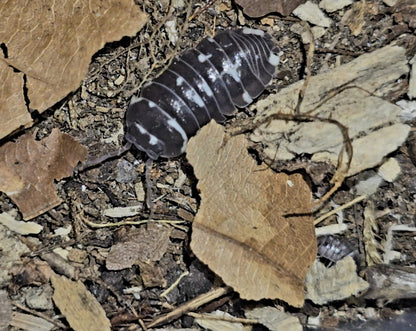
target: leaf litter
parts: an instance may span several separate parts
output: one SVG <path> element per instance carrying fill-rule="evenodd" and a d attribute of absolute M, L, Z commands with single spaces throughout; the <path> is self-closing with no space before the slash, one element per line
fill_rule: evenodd
<path fill-rule="evenodd" d="M 206 264 L 245 299 L 252 300 L 259 300 L 263 298 L 281 299 L 295 306 L 302 306 L 304 298 L 303 284 L 307 270 L 316 257 L 316 240 L 312 216 L 299 216 L 311 213 L 311 191 L 300 175 L 275 174 L 272 170 L 257 165 L 247 152 L 248 142 L 244 136 L 237 136 L 228 139 L 221 125 L 212 122 L 200 130 L 197 136 L 191 139 L 187 148 L 187 158 L 192 165 L 197 179 L 201 197 L 201 204 L 192 226 L 191 248 L 198 258 Z"/>
<path fill-rule="evenodd" d="M 92 55 L 103 47 L 105 43 L 121 39 L 125 35 L 133 36 L 142 28 L 146 20 L 146 15 L 135 5 L 133 0 L 111 1 L 98 1 L 80 2 L 75 6 L 72 1 L 63 1 L 55 6 L 40 0 L 32 1 L 4 1 L 0 7 L 0 40 L 3 46 L 3 51 L 0 55 L 0 76 L 6 87 L 0 95 L 0 116 L 2 120 L 0 127 L 0 139 L 15 131 L 21 126 L 28 127 L 32 122 L 28 111 L 41 113 L 61 100 L 71 92 L 78 88 L 81 81 L 86 75 Z M 27 91 L 24 96 L 24 87 Z"/>
<path fill-rule="evenodd" d="M 96 297 L 109 316 L 117 309 L 118 314 L 111 319 L 112 326 L 145 324 L 151 319 L 155 319 L 147 327 L 169 322 L 172 327 L 192 327 L 191 316 L 180 318 L 187 312 L 198 309 L 202 312 L 225 310 L 236 316 L 247 311 L 247 301 L 236 299 L 229 288 L 222 287 L 209 291 L 213 284 L 222 284 L 218 279 L 202 291 L 197 279 L 190 275 L 180 278 L 196 261 L 187 249 L 189 226 L 170 223 L 175 229 L 169 238 L 169 246 L 161 261 L 167 289 L 142 287 L 142 276 L 137 265 L 118 271 L 107 270 L 105 266 L 106 257 L 114 242 L 120 242 L 119 235 L 110 228 L 88 229 L 79 216 L 102 223 L 102 211 L 111 208 L 135 206 L 144 198 L 135 197 L 134 183 L 117 182 L 111 172 L 118 170 L 111 161 L 103 166 L 63 182 L 62 192 L 66 194 L 65 203 L 35 218 L 51 232 L 44 231 L 35 238 L 41 241 L 40 246 L 33 246 L 32 238 L 24 239 L 31 249 L 31 256 L 22 257 L 23 261 L 40 261 L 60 274 L 66 274 L 70 278 L 81 276 L 81 280 Z M 90 151 L 104 152 L 108 146 L 120 143 L 123 131 L 122 115 L 129 99 L 132 86 L 139 86 L 145 79 L 154 75 L 154 70 L 161 67 L 185 45 L 193 46 L 200 37 L 212 34 L 214 30 L 237 25 L 258 27 L 272 31 L 277 38 L 284 55 L 276 84 L 279 89 L 302 78 L 303 55 L 298 46 L 299 38 L 293 34 L 294 17 L 280 19 L 272 15 L 261 19 L 262 27 L 242 14 L 239 8 L 226 5 L 217 1 L 212 7 L 195 5 L 185 10 L 199 14 L 186 30 L 182 10 L 189 4 L 185 1 L 161 1 L 156 4 L 147 0 L 140 3 L 152 19 L 144 31 L 136 36 L 127 48 L 122 42 L 111 45 L 95 57 L 90 69 L 90 73 L 80 89 L 65 99 L 62 105 L 54 105 L 46 120 L 36 124 L 37 137 L 41 138 L 55 126 L 68 130 L 88 146 Z M 414 298 L 414 289 L 405 280 L 414 280 L 411 268 L 400 270 L 394 264 L 414 265 L 414 253 L 408 246 L 415 228 L 406 225 L 415 209 L 409 201 L 414 184 L 412 166 L 405 154 L 412 147 L 410 139 L 408 145 L 393 153 L 401 168 L 400 176 L 392 182 L 378 186 L 370 196 L 376 203 L 376 221 L 380 227 L 376 236 L 388 235 L 385 251 L 389 265 L 386 269 L 376 265 L 369 268 L 378 272 L 368 273 L 371 297 L 377 299 L 377 293 L 382 293 L 387 302 L 405 297 Z M 397 31 L 405 31 L 406 20 L 401 20 L 400 26 L 393 24 L 387 11 L 373 11 L 378 6 L 386 9 L 380 1 L 365 8 L 366 12 L 356 19 L 358 38 L 352 36 L 342 17 L 350 5 L 329 15 L 335 23 L 330 28 L 313 27 L 317 51 L 311 69 L 314 75 L 337 68 L 340 64 L 386 45 L 396 38 L 408 53 L 413 43 L 398 37 Z M 180 160 L 161 161 L 152 169 L 151 178 L 155 182 L 156 208 L 159 214 L 174 220 L 182 217 L 191 222 L 198 204 L 192 187 L 193 177 Z M 390 306 L 367 306 L 361 298 L 343 300 L 342 308 L 337 304 L 316 305 L 308 301 L 294 314 L 287 311 L 294 311 L 281 301 L 275 301 L 271 304 L 289 316 L 296 316 L 304 326 L 319 321 L 320 326 L 336 325 L 345 320 L 378 318 L 397 313 L 397 309 Z M 334 168 L 323 162 L 311 162 L 311 155 L 302 152 L 288 162 L 293 167 L 288 172 L 305 169 L 312 179 L 312 188 L 316 197 L 327 190 L 328 175 Z M 342 235 L 355 246 L 362 244 L 363 205 L 359 203 L 351 210 L 338 211 L 324 221 L 325 227 L 337 220 L 343 228 Z M 356 183 L 374 174 L 374 169 L 369 169 L 351 176 L 328 202 L 337 207 L 354 200 Z M 34 270 L 24 263 L 13 273 L 18 282 L 11 281 L 10 286 L 23 301 L 25 296 L 25 276 Z M 386 101 L 394 101 L 406 93 L 407 74 L 402 74 L 389 94 L 380 97 Z M 58 253 L 57 247 L 65 247 L 66 252 L 78 246 L 88 257 L 80 261 L 66 260 L 66 254 Z M 259 158 L 281 170 L 282 160 L 264 157 L 262 146 L 269 144 L 263 141 L 254 146 Z M 125 157 L 139 176 L 144 174 L 140 157 L 128 153 Z M 230 121 L 230 126 L 238 126 L 240 120 L 256 112 L 253 107 L 237 114 L 237 120 Z M 73 223 L 72 231 L 64 237 L 55 234 L 55 226 L 61 227 Z M 13 203 L 4 194 L 0 202 L 0 208 L 9 213 Z M 380 291 L 387 275 L 395 285 L 392 291 Z M 179 187 L 170 187 L 178 180 L 181 166 L 188 177 Z M 138 222 L 128 219 L 114 224 L 125 229 Z M 362 271 L 365 266 L 362 261 L 357 261 L 358 271 Z M 201 300 L 190 300 L 199 294 L 207 291 Z M 272 96 L 277 88 L 274 84 L 267 89 Z M 201 267 L 199 275 L 207 275 L 210 271 Z M 352 268 L 345 268 L 344 273 L 358 273 Z M 48 281 L 31 282 L 31 286 L 48 283 Z M 192 287 L 194 291 L 186 298 L 187 287 Z M 344 93 L 348 90 L 336 89 L 333 94 Z M 167 301 L 158 294 L 168 292 Z M 361 314 L 372 309 L 374 314 Z M 330 154 L 337 155 L 339 151 L 334 149 Z M 194 283 L 184 281 L 194 278 Z M 57 317 L 53 311 L 47 313 Z M 176 46 L 169 45 L 175 40 Z M 316 85 L 309 84 L 308 89 Z M 14 263 L 21 263 L 18 258 Z"/>
<path fill-rule="evenodd" d="M 85 159 L 87 154 L 87 150 L 69 135 L 61 133 L 58 129 L 53 129 L 49 137 L 37 142 L 30 133 L 21 136 L 15 143 L 9 142 L 0 147 L 0 190 L 6 193 L 17 205 L 25 220 L 31 219 L 47 211 L 60 204 L 62 200 L 57 194 L 54 184 L 54 180 L 58 180 L 72 175 L 73 168 L 81 161 Z"/>

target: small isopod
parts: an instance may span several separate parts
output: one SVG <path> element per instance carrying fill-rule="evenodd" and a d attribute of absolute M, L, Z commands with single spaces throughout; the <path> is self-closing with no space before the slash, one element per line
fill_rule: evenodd
<path fill-rule="evenodd" d="M 139 96 L 133 97 L 126 113 L 126 140 L 140 150 L 146 152 L 150 159 L 156 159 L 160 157 L 174 157 L 184 153 L 189 138 L 196 134 L 198 130 L 212 119 L 221 122 L 237 108 L 245 107 L 263 92 L 265 88 L 271 81 L 279 61 L 278 50 L 275 43 L 270 35 L 262 30 L 243 28 L 222 31 L 216 34 L 214 38 L 205 38 L 194 48 L 186 51 L 172 62 L 166 71 L 156 79 L 144 85 Z"/>
<path fill-rule="evenodd" d="M 343 238 L 337 236 L 331 235 L 324 236 L 318 237 L 318 256 L 322 259 L 326 261 L 329 266 L 331 266 L 348 255 L 354 257 L 354 250 L 347 240 Z"/>

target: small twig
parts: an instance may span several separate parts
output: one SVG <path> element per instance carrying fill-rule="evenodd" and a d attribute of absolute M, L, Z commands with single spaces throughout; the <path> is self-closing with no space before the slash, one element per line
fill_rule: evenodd
<path fill-rule="evenodd" d="M 252 324 L 259 324 L 259 321 L 254 319 L 250 319 L 234 317 L 222 316 L 218 316 L 206 314 L 202 314 L 190 312 L 186 314 L 192 317 L 202 319 L 217 320 L 229 322 L 233 323 Z"/>
<path fill-rule="evenodd" d="M 92 222 L 87 219 L 82 215 L 78 215 L 84 223 L 93 228 L 98 228 L 115 227 L 127 225 L 137 225 L 146 224 L 150 222 L 164 223 L 167 224 L 177 224 L 186 223 L 185 219 L 181 221 L 163 220 L 144 220 L 136 221 L 126 220 L 118 222 L 104 223 L 98 223 Z"/>
<path fill-rule="evenodd" d="M 19 303 L 15 302 L 12 301 L 11 303 L 16 307 L 19 309 L 31 314 L 39 317 L 53 324 L 57 327 L 61 329 L 68 329 L 68 327 L 56 320 L 52 318 L 51 318 L 45 314 L 39 312 L 34 310 L 32 310 L 24 306 Z"/>
<path fill-rule="evenodd" d="M 339 212 L 340 211 L 350 207 L 355 204 L 361 201 L 366 199 L 367 197 L 366 195 L 362 195 L 345 204 L 336 208 L 329 212 L 323 215 L 315 220 L 314 223 L 315 226 L 330 216 Z"/>
<path fill-rule="evenodd" d="M 315 43 L 314 37 L 309 25 L 306 21 L 303 21 L 303 25 L 304 25 L 309 34 L 310 40 L 309 46 L 306 59 L 306 76 L 303 82 L 302 88 L 299 90 L 299 94 L 297 104 L 295 108 L 295 112 L 296 116 L 301 114 L 300 108 L 301 106 L 306 93 L 307 88 L 312 75 L 311 74 L 311 65 L 313 57 L 314 57 Z"/>
<path fill-rule="evenodd" d="M 326 123 L 330 123 L 336 125 L 340 130 L 343 137 L 343 147 L 340 152 L 338 159 L 337 171 L 333 176 L 330 183 L 334 185 L 316 204 L 320 204 L 327 200 L 342 184 L 347 174 L 351 164 L 353 155 L 353 150 L 352 143 L 349 137 L 348 132 L 348 128 L 346 127 L 338 121 L 330 118 L 323 118 L 315 116 L 309 115 L 301 115 L 283 114 L 279 113 L 277 114 L 273 114 L 256 122 L 255 125 L 258 126 L 269 123 L 273 120 L 285 120 L 301 122 L 312 122 L 317 121 Z M 343 163 L 343 158 L 344 150 L 348 158 L 344 165 Z"/>
<path fill-rule="evenodd" d="M 124 145 L 118 149 L 107 153 L 96 158 L 90 159 L 88 159 L 80 164 L 77 168 L 78 171 L 83 171 L 101 164 L 105 161 L 106 161 L 115 157 L 118 157 L 130 150 L 132 143 L 129 142 Z"/>
<path fill-rule="evenodd" d="M 185 314 L 191 311 L 196 309 L 201 306 L 226 294 L 231 292 L 233 290 L 229 287 L 222 287 L 224 288 L 219 288 L 212 290 L 193 299 L 178 307 L 172 311 L 164 315 L 158 317 L 145 327 L 150 328 L 164 324 L 176 319 Z"/>
<path fill-rule="evenodd" d="M 160 295 L 160 297 L 165 297 L 178 285 L 182 278 L 186 277 L 185 276 L 189 275 L 189 271 L 185 271 L 177 278 L 173 284 Z"/>

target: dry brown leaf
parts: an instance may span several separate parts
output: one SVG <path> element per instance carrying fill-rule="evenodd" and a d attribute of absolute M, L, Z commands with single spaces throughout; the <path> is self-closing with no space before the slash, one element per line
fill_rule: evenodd
<path fill-rule="evenodd" d="M 299 216 L 311 211 L 311 192 L 300 175 L 275 174 L 264 166 L 258 166 L 247 152 L 248 141 L 242 136 L 226 139 L 223 127 L 212 121 L 200 131 L 198 135 L 190 140 L 187 150 L 187 158 L 194 168 L 195 174 L 199 181 L 198 186 L 201 192 L 201 207 L 194 220 L 191 247 L 197 257 L 205 263 L 245 299 L 279 298 L 294 306 L 302 306 L 304 299 L 304 280 L 308 269 L 316 257 L 316 240 L 312 218 L 308 216 Z"/>
<path fill-rule="evenodd" d="M 279 13 L 286 16 L 290 14 L 297 7 L 301 4 L 305 3 L 307 0 L 296 0 L 292 1 L 288 0 L 236 0 L 236 3 L 242 7 L 245 14 L 251 17 L 260 17 L 270 13 Z"/>
<path fill-rule="evenodd" d="M 1 119 L 0 124 L 0 139 L 20 127 L 27 127 L 31 126 L 33 122 L 31 116 L 27 110 L 25 103 L 23 91 L 24 83 L 23 73 L 14 72 L 13 68 L 9 66 L 4 62 L 0 60 L 0 80 L 4 83 L 0 83 L 0 115 Z"/>
<path fill-rule="evenodd" d="M 27 126 L 31 124 L 31 119 L 26 107 L 23 94 L 23 74 L 26 75 L 27 95 L 30 109 L 42 112 L 63 98 L 69 93 L 77 88 L 87 71 L 91 56 L 107 42 L 118 40 L 127 35 L 132 37 L 141 29 L 145 22 L 146 16 L 132 0 L 112 0 L 106 1 L 96 0 L 75 2 L 71 1 L 60 1 L 56 3 L 52 1 L 37 0 L 27 1 L 20 0 L 16 1 L 2 1 L 0 5 L 0 39 L 6 54 L 0 54 L 0 79 L 7 88 L 0 88 L 0 114 L 2 121 L 0 128 L 0 139 L 22 126 Z M 8 65 L 21 71 L 15 73 Z"/>
<path fill-rule="evenodd" d="M 31 219 L 60 204 L 61 200 L 57 195 L 54 184 L 54 180 L 59 180 L 72 174 L 73 169 L 79 161 L 85 160 L 87 154 L 87 150 L 69 135 L 61 133 L 58 129 L 53 129 L 50 136 L 40 141 L 36 141 L 30 133 L 21 136 L 15 143 L 10 142 L 0 147 L 0 190 L 7 194 L 16 204 L 23 215 L 24 220 Z"/>
<path fill-rule="evenodd" d="M 131 233 L 127 234 L 128 239 L 113 245 L 106 259 L 106 267 L 110 270 L 121 270 L 130 267 L 139 261 L 145 262 L 147 263 L 160 261 L 168 247 L 171 228 L 152 223 L 149 223 L 147 228 L 142 227 L 137 231 L 132 229 Z"/>
<path fill-rule="evenodd" d="M 105 312 L 97 300 L 86 288 L 80 281 L 74 282 L 62 276 L 54 276 L 51 278 L 54 290 L 53 300 L 72 328 L 76 331 L 95 331 L 93 330 L 100 331 L 110 330 L 111 326 L 110 322 L 106 316 Z"/>

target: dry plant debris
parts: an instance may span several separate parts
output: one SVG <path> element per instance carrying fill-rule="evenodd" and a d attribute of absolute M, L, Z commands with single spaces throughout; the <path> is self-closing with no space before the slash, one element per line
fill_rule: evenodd
<path fill-rule="evenodd" d="M 298 318 L 294 316 L 281 311 L 274 307 L 265 306 L 263 307 L 256 307 L 252 309 L 247 310 L 246 315 L 249 318 L 258 320 L 260 324 L 264 325 L 266 327 L 271 331 L 287 330 L 296 331 L 302 331 L 303 328 Z"/>
<path fill-rule="evenodd" d="M 294 214 L 308 214 L 311 210 L 311 194 L 309 188 L 300 175 L 277 174 L 263 166 L 258 166 L 247 151 L 248 141 L 244 136 L 238 136 L 228 139 L 222 126 L 212 122 L 200 130 L 197 136 L 190 140 L 187 150 L 187 157 L 194 169 L 201 195 L 201 205 L 193 223 L 192 232 L 191 247 L 196 256 L 206 264 L 245 299 L 258 300 L 265 298 L 279 298 L 294 306 L 302 306 L 304 298 L 304 278 L 309 267 L 316 256 L 316 240 L 313 223 L 310 216 L 299 216 Z"/>
<path fill-rule="evenodd" d="M 17 312 L 13 312 L 11 321 L 10 322 L 10 326 L 14 327 L 20 330 L 24 330 L 49 331 L 54 329 L 55 325 L 42 318 L 34 316 L 30 314 L 21 313 Z"/>
<path fill-rule="evenodd" d="M 31 234 L 36 234 L 41 232 L 43 228 L 44 227 L 34 222 L 29 222 L 19 221 L 15 220 L 13 216 L 7 213 L 1 213 L 0 216 L 0 224 L 2 224 L 8 228 L 10 230 L 22 235 Z"/>
<path fill-rule="evenodd" d="M 391 98 L 403 88 L 400 78 L 409 73 L 404 47 L 390 45 L 360 57 L 329 72 L 311 77 L 301 108 L 301 114 L 335 120 L 348 128 L 348 133 L 353 149 L 352 161 L 347 174 L 351 176 L 369 168 L 377 166 L 385 156 L 395 150 L 406 140 L 410 127 L 402 122 L 400 108 L 384 99 Z M 264 147 L 264 155 L 271 163 L 281 160 L 290 160 L 302 154 L 310 154 L 315 162 L 329 162 L 336 166 L 344 141 L 340 128 L 336 125 L 322 121 L 314 121 L 307 123 L 297 123 L 295 115 L 293 121 L 275 119 L 281 114 L 293 114 L 298 100 L 299 91 L 303 85 L 302 80 L 257 103 L 257 120 L 264 123 L 250 136 L 253 141 L 262 143 Z M 268 117 L 273 120 L 264 122 Z M 342 158 L 347 161 L 347 155 Z"/>
<path fill-rule="evenodd" d="M 388 302 L 392 302 L 396 300 L 405 298 L 412 299 L 416 298 L 416 269 L 413 267 L 406 267 L 394 265 L 380 264 L 378 265 L 373 265 L 365 270 L 365 276 L 370 285 L 369 289 L 364 295 L 365 298 L 372 299 L 380 299 L 385 300 Z"/>
<path fill-rule="evenodd" d="M 58 6 L 52 1 L 44 1 L 40 0 L 28 1 L 3 1 L 0 5 L 0 39 L 3 51 L 0 57 L 0 79 L 7 87 L 0 93 L 0 116 L 2 120 L 0 127 L 0 138 L 6 136 L 21 126 L 28 127 L 32 122 L 27 107 L 41 113 L 76 89 L 86 74 L 93 54 L 103 47 L 105 43 L 121 39 L 124 35 L 133 36 L 142 28 L 146 21 L 146 16 L 132 0 L 115 0 L 105 1 L 95 0 L 84 2 L 61 1 Z M 23 83 L 27 91 L 28 105 L 25 105 L 25 97 L 23 93 Z M 12 70 L 17 69 L 18 73 Z"/>
<path fill-rule="evenodd" d="M 312 26 L 309 30 L 293 13 L 291 17 L 272 15 L 253 21 L 230 1 L 134 0 L 149 16 L 148 24 L 135 37 L 109 44 L 94 56 L 87 76 L 80 88 L 36 118 L 36 125 L 30 130 L 40 140 L 56 128 L 73 135 L 89 148 L 91 155 L 99 155 L 120 144 L 123 136 L 123 114 L 131 97 L 145 82 L 159 73 L 172 57 L 216 31 L 236 27 L 251 27 L 266 30 L 274 36 L 282 52 L 282 61 L 274 81 L 260 98 L 259 103 L 237 113 L 226 125 L 238 131 L 242 119 L 250 123 L 264 103 L 263 98 L 305 77 L 305 72 L 323 78 L 330 86 L 311 80 L 308 85 L 300 114 L 305 116 L 319 104 L 333 104 L 333 109 L 344 106 L 343 112 L 357 119 L 351 123 L 340 121 L 347 125 L 353 140 L 360 138 L 351 134 L 360 129 L 363 136 L 390 125 L 381 121 L 367 131 L 362 126 L 372 117 L 389 115 L 390 123 L 415 125 L 415 101 L 416 71 L 414 45 L 408 37 L 414 33 L 410 7 L 395 13 L 390 0 L 362 1 L 334 0 L 310 1 L 320 6 L 304 7 L 302 13 Z M 23 328 L 29 323 L 50 328 L 35 316 L 52 323 L 59 329 L 69 328 L 68 323 L 57 308 L 33 306 L 33 294 L 38 293 L 52 304 L 50 274 L 54 271 L 71 279 L 80 279 L 103 307 L 114 328 L 132 329 L 169 323 L 166 327 L 178 329 L 196 328 L 195 319 L 215 311 L 225 311 L 234 317 L 226 318 L 241 323 L 248 330 L 250 313 L 254 303 L 243 300 L 229 288 L 215 289 L 218 281 L 188 250 L 192 223 L 199 202 L 195 188 L 196 182 L 189 165 L 181 159 L 157 160 L 151 172 L 157 217 L 169 221 L 163 226 L 174 227 L 169 238 L 169 246 L 161 261 L 142 262 L 138 258 L 132 266 L 121 270 L 108 270 L 105 264 L 111 248 L 134 242 L 133 230 L 141 225 L 131 215 L 139 209 L 145 199 L 141 183 L 144 177 L 144 161 L 139 153 L 128 153 L 119 158 L 62 181 L 57 185 L 64 203 L 32 220 L 45 228 L 38 235 L 20 236 L 0 224 L 0 283 L 6 291 L 16 313 L 11 324 Z M 255 305 L 266 305 L 255 318 L 270 330 L 282 316 L 283 329 L 316 325 L 322 328 L 357 319 L 379 319 L 387 312 L 400 313 L 410 299 L 415 298 L 414 203 L 416 151 L 414 139 L 408 139 L 406 145 L 390 154 L 401 168 L 386 169 L 387 163 L 378 171 L 379 185 L 373 187 L 371 199 L 375 202 L 375 221 L 379 227 L 373 236 L 382 244 L 383 262 L 390 265 L 374 265 L 368 269 L 366 280 L 370 283 L 370 291 L 359 298 L 351 297 L 322 305 L 307 301 L 303 307 L 295 310 L 283 302 L 266 300 Z M 358 185 L 376 174 L 378 169 L 373 168 L 349 177 L 321 210 L 326 216 L 319 231 L 326 233 L 336 232 L 355 249 L 359 274 L 366 266 L 363 235 L 365 202 L 356 200 Z M 294 143 L 298 136 L 284 134 L 280 137 L 272 136 L 251 147 L 261 161 L 277 161 L 270 166 L 292 172 L 303 171 L 310 175 L 310 187 L 316 198 L 327 190 L 333 166 L 325 162 L 313 162 L 327 146 L 318 151 L 294 153 L 294 157 L 287 162 L 274 158 L 278 142 L 284 149 L 287 137 Z M 29 73 L 6 64 L 11 48 L 0 39 L 1 77 L 6 76 L 0 89 L 1 109 L 6 108 L 13 118 L 0 124 L 10 129 L 31 124 L 30 111 L 34 105 L 25 90 L 25 80 L 35 80 Z M 373 64 L 361 67 L 362 76 L 336 75 L 337 71 L 352 60 L 356 65 L 364 59 L 357 56 L 377 50 L 367 58 Z M 0 194 L 0 213 L 6 213 L 19 221 L 23 218 L 14 211 L 16 207 L 6 194 Z M 293 90 L 293 103 L 288 103 L 279 95 L 275 98 L 277 113 L 285 113 L 292 105 L 296 106 L 300 88 Z M 351 102 L 357 95 L 345 93 L 358 85 L 365 96 L 377 89 L 373 103 L 361 98 Z M 311 29 L 314 37 L 315 53 L 305 64 L 304 57 L 307 45 L 302 45 L 299 39 L 311 41 Z M 315 141 L 326 141 L 327 128 L 313 136 L 305 129 L 306 138 Z M 310 114 L 333 119 L 332 108 L 321 114 L 322 106 Z M 397 100 L 406 107 L 406 114 L 397 108 L 383 109 Z M 216 171 L 211 181 L 220 187 L 223 180 Z M 129 217 L 119 221 L 107 220 L 105 215 Z M 225 200 L 212 205 L 214 209 L 231 204 Z M 119 249 L 118 256 L 124 254 L 136 259 L 130 251 Z M 224 260 L 223 264 L 230 269 L 239 264 Z M 338 155 L 339 147 L 331 146 L 330 155 Z M 366 113 L 371 104 L 380 114 Z M 384 139 L 371 145 L 384 149 Z M 172 223 L 181 216 L 188 221 L 182 224 Z M 353 208 L 339 210 L 353 201 L 357 201 Z M 381 49 L 394 40 L 399 46 Z M 375 73 L 368 86 L 363 86 L 371 73 Z M 410 78 L 406 67 L 414 64 Z M 68 40 L 76 35 L 76 31 L 68 32 Z M 344 270 L 356 276 L 356 268 Z M 334 95 L 344 95 L 337 103 Z M 330 19 L 314 20 L 319 15 Z M 69 2 L 61 2 L 66 11 Z M 328 217 L 328 208 L 336 213 Z M 151 239 L 138 236 L 137 241 Z M 327 73 L 336 67 L 333 76 Z M 91 223 L 82 222 L 81 215 Z M 116 9 L 108 15 L 119 14 Z M 214 254 L 218 245 L 212 244 Z M 93 31 L 92 38 L 101 31 Z M 277 123 L 273 120 L 268 129 Z M 147 287 L 156 282 L 159 286 Z"/>
<path fill-rule="evenodd" d="M 341 300 L 364 291 L 369 287 L 368 283 L 357 275 L 355 262 L 352 257 L 348 256 L 339 261 L 333 267 L 328 268 L 322 263 L 316 260 L 308 272 L 306 279 L 306 297 L 317 304 L 322 305 L 332 301 Z"/>
<path fill-rule="evenodd" d="M 366 261 L 368 266 L 371 266 L 375 264 L 382 264 L 382 258 L 380 254 L 381 246 L 375 237 L 380 237 L 379 232 L 379 228 L 375 214 L 375 208 L 374 203 L 370 200 L 367 205 L 364 211 L 363 238 L 363 242 L 365 249 Z"/>
<path fill-rule="evenodd" d="M 0 122 L 0 139 L 20 127 L 24 127 L 25 128 L 31 126 L 33 122 L 31 116 L 28 111 L 25 103 L 23 90 L 24 86 L 24 74 L 15 72 L 13 68 L 3 61 L 0 54 L 0 77 L 2 82 L 0 86 L 0 115 L 2 120 Z"/>
<path fill-rule="evenodd" d="M 12 307 L 9 300 L 7 291 L 3 290 L 0 290 L 0 303 L 1 301 L 0 310 L 0 330 L 6 330 L 8 326 L 12 316 Z"/>
<path fill-rule="evenodd" d="M 29 248 L 18 238 L 10 235 L 10 231 L 4 226 L 0 225 L 0 284 L 1 287 L 5 287 L 8 283 L 12 277 L 9 272 L 15 264 L 21 263 L 20 257 L 22 254 L 30 252 Z"/>
<path fill-rule="evenodd" d="M 410 26 L 408 27 L 416 28 L 416 2 L 413 0 L 400 0 L 402 1 L 397 1 L 397 3 L 392 7 L 393 15 L 393 16 L 397 22 L 401 23 L 406 23 Z"/>
<path fill-rule="evenodd" d="M 103 331 L 111 329 L 111 325 L 102 307 L 94 296 L 86 288 L 82 282 L 78 281 L 72 281 L 63 276 L 56 275 L 51 278 L 53 287 L 55 288 L 53 299 L 56 305 L 67 320 L 71 327 L 76 331 Z"/>
<path fill-rule="evenodd" d="M 297 7 L 301 4 L 307 0 L 297 0 L 293 1 L 287 0 L 241 0 L 236 0 L 235 2 L 242 7 L 245 14 L 251 17 L 260 17 L 272 13 L 279 13 L 283 15 L 288 15 Z"/>
<path fill-rule="evenodd" d="M 22 136 L 15 142 L 9 142 L 0 147 L 0 190 L 6 193 L 17 205 L 25 220 L 31 219 L 60 204 L 61 200 L 57 195 L 54 184 L 54 180 L 59 180 L 72 174 L 73 169 L 79 161 L 83 161 L 86 157 L 87 153 L 86 148 L 79 144 L 75 139 L 68 135 L 60 132 L 58 129 L 53 129 L 50 136 L 40 141 L 34 140 L 33 136 L 29 133 Z"/>
<path fill-rule="evenodd" d="M 160 269 L 157 262 L 163 257 L 168 247 L 171 228 L 154 223 L 149 223 L 146 228 L 143 227 L 136 231 L 132 231 L 127 235 L 128 239 L 113 245 L 106 260 L 106 266 L 108 270 L 121 270 L 130 267 L 135 264 L 139 265 L 143 282 L 145 287 L 166 286 L 166 282 Z"/>

